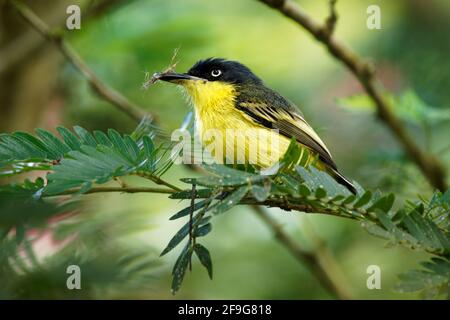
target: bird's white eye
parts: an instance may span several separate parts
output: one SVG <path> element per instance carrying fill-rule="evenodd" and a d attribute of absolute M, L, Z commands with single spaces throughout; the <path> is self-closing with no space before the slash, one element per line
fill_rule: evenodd
<path fill-rule="evenodd" d="M 211 71 L 211 75 L 214 77 L 217 77 L 221 75 L 222 73 L 222 71 L 218 69 L 215 69 Z"/>

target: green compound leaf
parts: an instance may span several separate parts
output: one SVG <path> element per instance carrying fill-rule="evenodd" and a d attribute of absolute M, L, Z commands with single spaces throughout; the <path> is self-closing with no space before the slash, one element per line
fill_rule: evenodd
<path fill-rule="evenodd" d="M 207 217 L 201 218 L 201 216 L 200 215 L 196 215 L 192 220 L 192 225 L 190 221 L 189 221 L 181 228 L 180 229 L 169 242 L 165 249 L 161 252 L 160 256 L 163 256 L 175 248 L 183 239 L 189 235 L 189 233 L 191 226 L 193 226 L 198 223 L 199 226 L 203 225 L 209 221 L 211 217 Z M 201 219 L 200 221 L 199 223 L 199 219 Z"/>
<path fill-rule="evenodd" d="M 35 170 L 41 170 L 54 171 L 48 175 L 48 183 L 44 192 L 48 195 L 56 195 L 72 188 L 81 188 L 80 193 L 87 192 L 96 183 L 104 183 L 116 177 L 142 171 L 151 175 L 156 169 L 156 158 L 166 161 L 163 157 L 157 155 L 150 137 L 142 132 L 134 139 L 128 135 L 123 136 L 113 129 L 108 130 L 108 135 L 96 130 L 94 136 L 82 127 L 74 126 L 74 133 L 63 127 L 58 127 L 57 130 L 61 138 L 48 131 L 41 129 L 36 129 L 37 137 L 23 132 L 18 132 L 0 135 L 0 176 L 8 176 Z M 162 166 L 167 166 L 163 162 Z"/>

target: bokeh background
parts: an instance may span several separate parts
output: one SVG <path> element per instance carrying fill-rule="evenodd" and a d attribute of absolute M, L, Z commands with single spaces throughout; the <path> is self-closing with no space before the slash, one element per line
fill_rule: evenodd
<path fill-rule="evenodd" d="M 200 58 L 221 57 L 237 60 L 247 65 L 270 86 L 297 104 L 328 145 L 342 171 L 366 188 L 396 193 L 399 201 L 432 194 L 432 189 L 414 165 L 407 160 L 404 153 L 385 126 L 378 121 L 362 97 L 346 98 L 363 92 L 354 78 L 317 43 L 295 24 L 257 1 L 247 0 L 212 0 L 60 1 L 34 0 L 25 2 L 47 23 L 62 30 L 66 38 L 95 73 L 106 83 L 157 116 L 159 125 L 169 132 L 179 127 L 189 109 L 180 91 L 170 85 L 158 84 L 145 91 L 140 89 L 146 73 L 163 70 L 170 62 L 174 49 L 179 48 L 177 71 L 185 71 Z M 61 221 L 50 221 L 45 232 L 37 232 L 33 245 L 39 266 L 25 276 L 10 279 L 0 278 L 0 298 L 47 298 L 234 299 L 319 299 L 332 298 L 309 272 L 278 244 L 271 233 L 251 211 L 244 207 L 238 207 L 214 220 L 212 233 L 205 240 L 214 262 L 214 280 L 210 280 L 197 261 L 188 273 L 180 293 L 174 296 L 170 292 L 171 270 L 177 253 L 159 258 L 158 254 L 183 222 L 168 221 L 168 217 L 186 205 L 159 195 L 138 194 L 132 195 L 108 194 L 87 196 L 82 199 L 83 213 Z M 403 105 L 400 115 L 417 143 L 440 157 L 448 170 L 450 163 L 449 135 L 450 89 L 450 2 L 445 0 L 338 0 L 338 20 L 336 34 L 362 56 L 372 60 L 385 87 L 397 97 L 413 97 L 408 109 Z M 27 25 L 4 1 L 0 2 L 0 131 L 31 130 L 39 126 L 53 131 L 57 125 L 80 125 L 90 130 L 114 128 L 121 132 L 131 132 L 137 124 L 94 94 L 86 81 L 64 58 L 59 51 Z M 355 299 L 415 299 L 419 295 L 394 292 L 397 275 L 413 268 L 428 256 L 401 248 L 386 248 L 384 242 L 368 234 L 355 222 L 328 216 L 309 215 L 272 209 L 271 213 L 283 224 L 283 228 L 306 248 L 311 247 L 315 237 L 322 239 L 332 254 L 334 262 L 343 274 L 343 283 Z M 65 266 L 72 263 L 81 253 L 95 258 L 82 266 L 82 290 L 74 292 L 65 288 Z M 123 256 L 145 253 L 142 272 L 132 278 L 115 272 Z M 66 7 L 77 3 L 82 9 L 81 30 L 65 31 Z M 327 16 L 328 5 L 326 0 L 297 0 L 310 15 L 322 20 Z M 371 3 L 381 6 L 382 30 L 367 30 L 367 8 Z M 369 290 L 366 286 L 368 265 L 379 265 L 382 272 L 382 290 Z M 165 178 L 181 186 L 178 179 L 194 174 L 182 166 L 173 166 Z M 66 248 L 58 239 L 59 233 L 70 232 L 70 227 L 78 232 L 77 244 Z M 140 180 L 129 179 L 129 183 L 146 184 Z M 438 114 L 430 118 L 424 110 Z"/>

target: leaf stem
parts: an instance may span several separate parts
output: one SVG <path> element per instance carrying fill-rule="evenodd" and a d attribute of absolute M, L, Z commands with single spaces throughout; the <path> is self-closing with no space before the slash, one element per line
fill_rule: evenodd
<path fill-rule="evenodd" d="M 182 191 L 182 189 L 166 181 L 155 175 L 140 171 L 138 172 L 136 172 L 135 175 L 145 178 L 159 185 L 164 185 L 169 188 L 177 192 Z"/>

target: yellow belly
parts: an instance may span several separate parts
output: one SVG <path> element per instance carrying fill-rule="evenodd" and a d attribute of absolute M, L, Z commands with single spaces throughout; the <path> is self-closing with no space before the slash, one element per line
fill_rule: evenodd
<path fill-rule="evenodd" d="M 197 115 L 196 120 L 196 131 L 202 144 L 219 163 L 236 164 L 250 164 L 264 168 L 270 167 L 276 163 L 288 148 L 290 141 L 286 138 L 273 131 L 254 124 L 243 117 L 237 110 L 228 114 L 225 119 L 223 115 L 217 114 L 202 116 Z"/>

